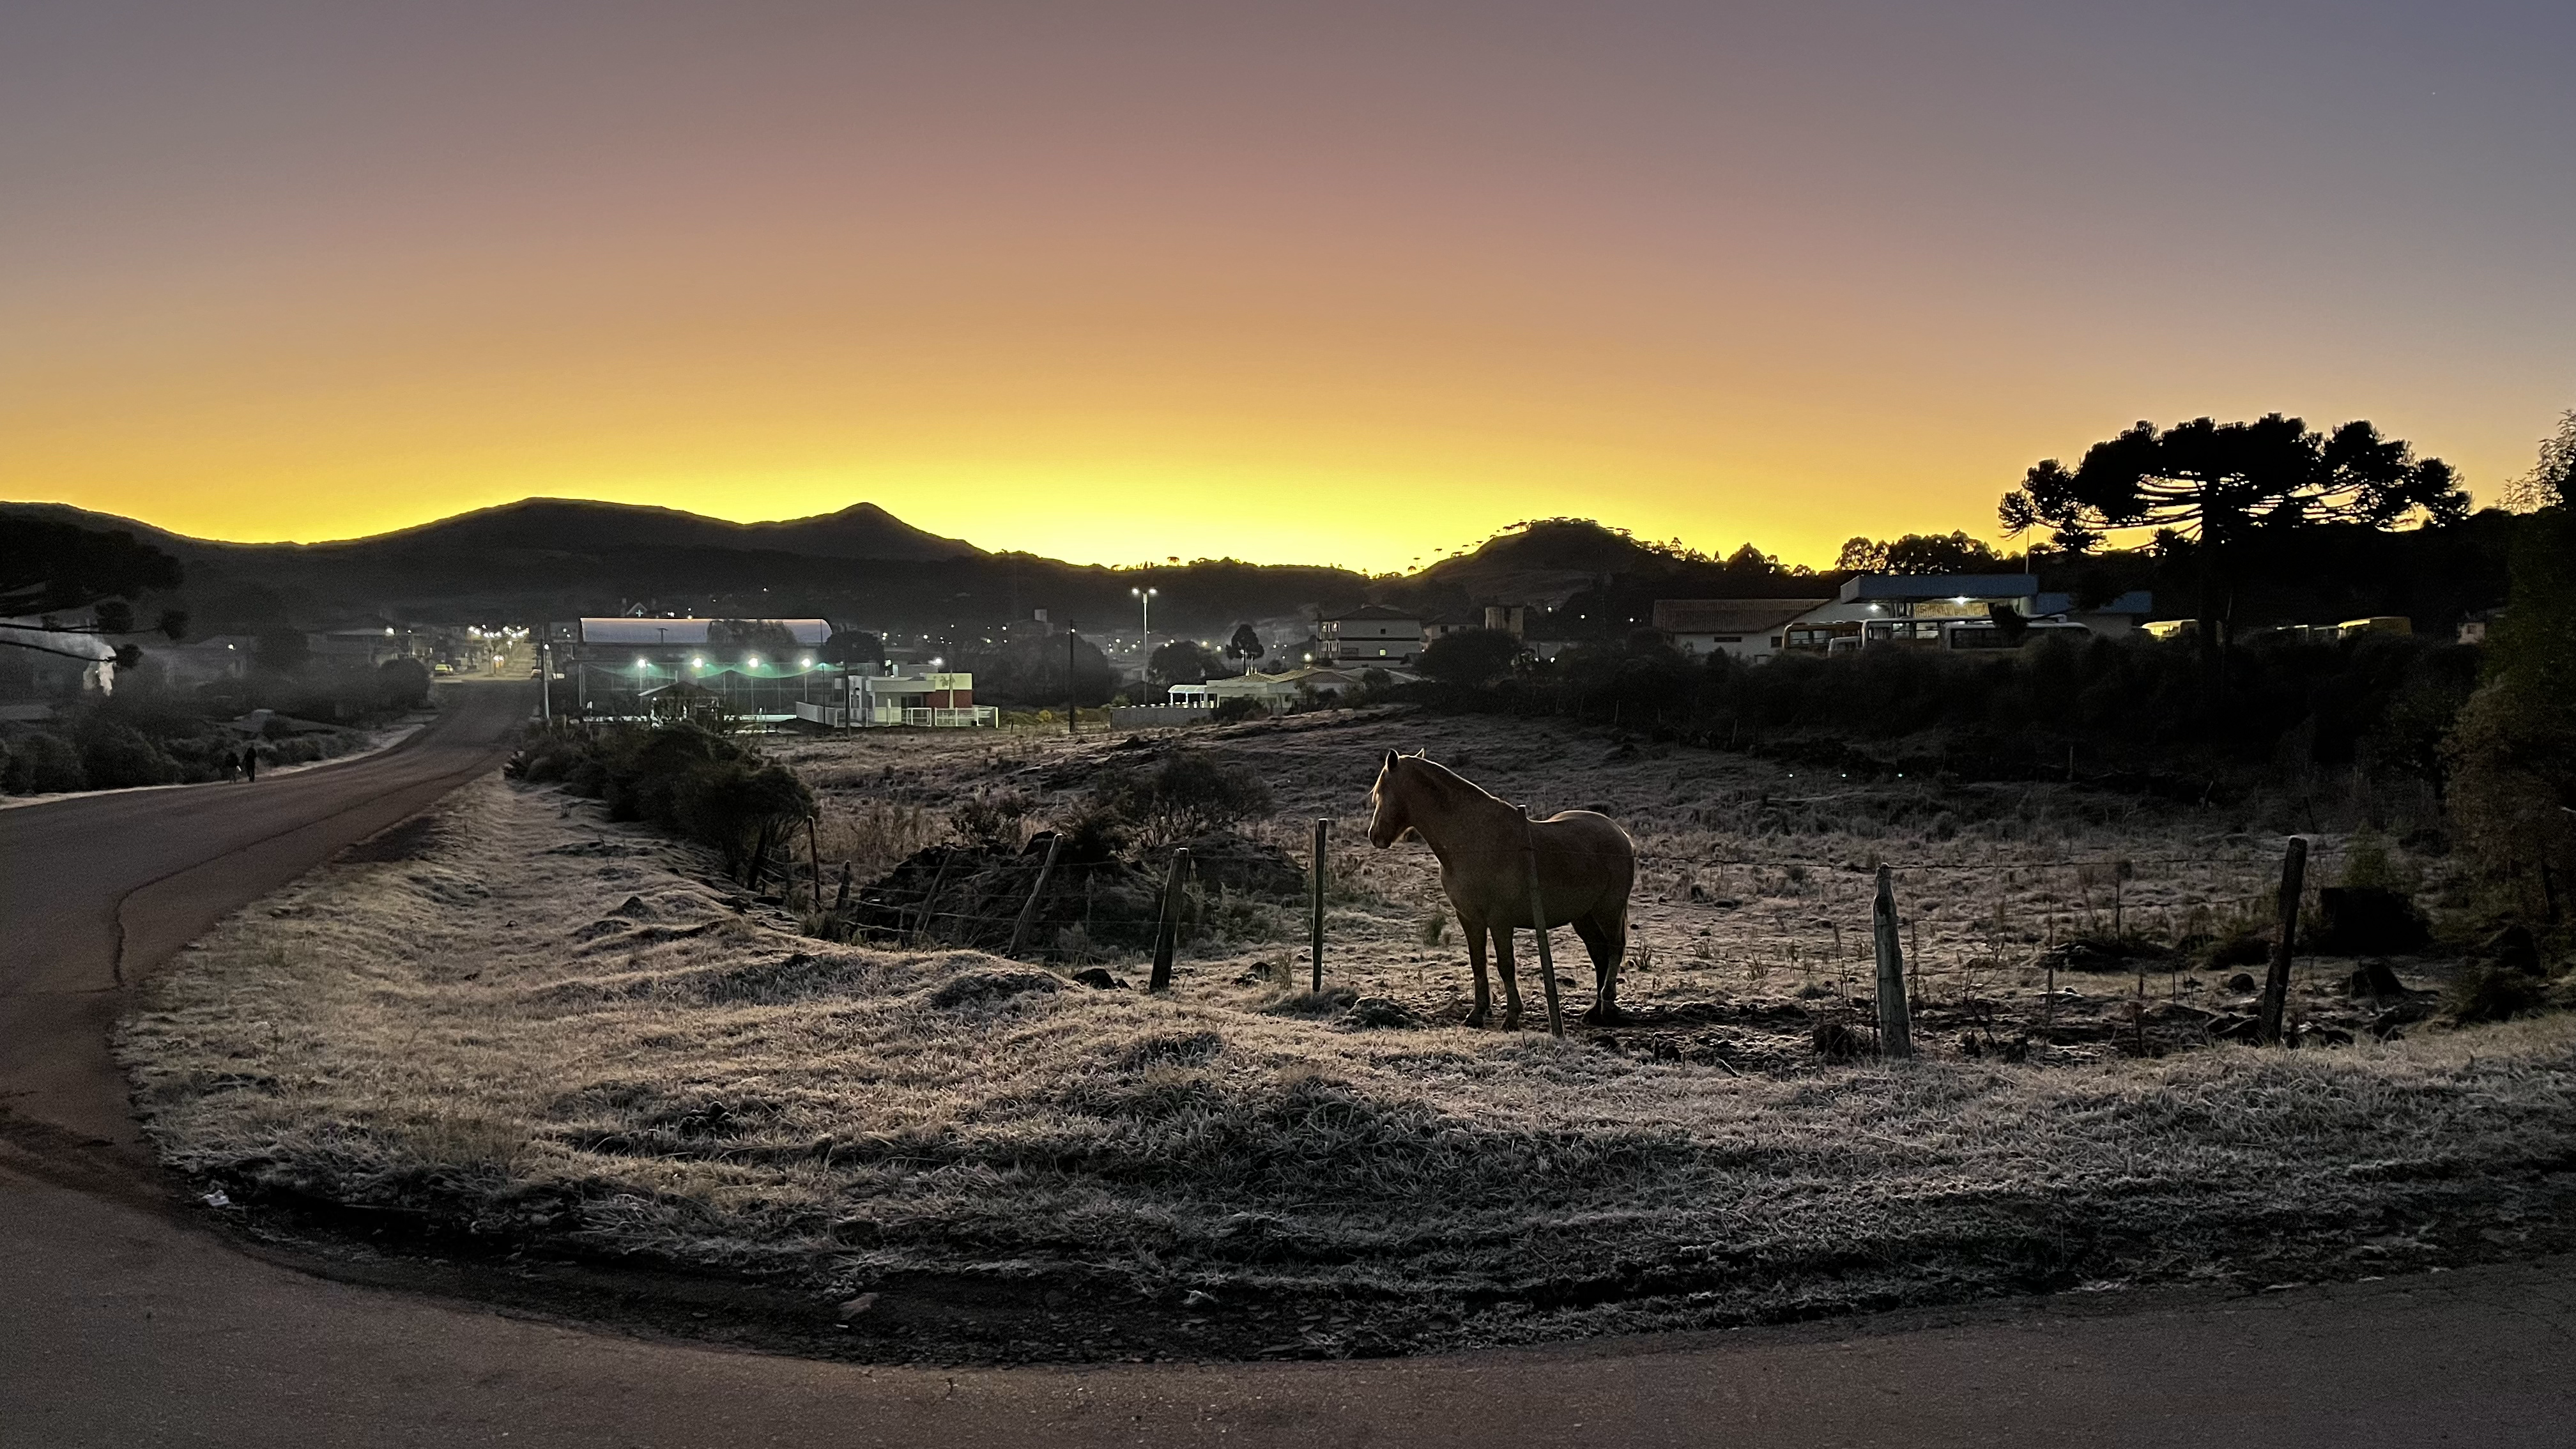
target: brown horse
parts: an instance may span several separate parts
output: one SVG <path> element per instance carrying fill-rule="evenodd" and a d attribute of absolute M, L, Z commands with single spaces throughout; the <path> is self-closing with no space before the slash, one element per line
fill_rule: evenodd
<path fill-rule="evenodd" d="M 1484 1025 L 1491 1008 L 1484 953 L 1489 933 L 1505 991 L 1505 1027 L 1517 1026 L 1522 1010 L 1515 974 L 1511 930 L 1531 924 L 1525 844 L 1535 846 L 1546 926 L 1571 924 L 1593 960 L 1597 1000 L 1584 1019 L 1604 1024 L 1618 1020 L 1616 982 L 1627 939 L 1627 904 L 1635 872 L 1633 842 L 1619 826 L 1598 812 L 1576 810 L 1529 822 L 1521 810 L 1419 754 L 1386 752 L 1371 796 L 1370 844 L 1383 849 L 1410 835 L 1428 844 L 1440 862 L 1442 884 L 1463 926 L 1474 972 L 1474 1005 L 1467 1024 Z"/>

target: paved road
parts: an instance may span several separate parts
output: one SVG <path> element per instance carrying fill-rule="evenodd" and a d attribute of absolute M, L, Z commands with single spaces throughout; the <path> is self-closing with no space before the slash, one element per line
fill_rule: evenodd
<path fill-rule="evenodd" d="M 0 1106 L 24 1124 L 31 1121 L 131 1151 L 136 1143 L 123 1080 L 108 1055 L 106 1038 L 134 983 L 233 909 L 297 877 L 342 847 L 416 813 L 452 789 L 500 764 L 504 736 L 533 706 L 533 686 L 514 682 L 446 685 L 439 719 L 390 751 L 243 783 L 104 793 L 0 811 L 0 915 L 8 943 L 0 958 Z"/>
<path fill-rule="evenodd" d="M 1975 1445 L 2576 1445 L 2576 1264 L 2563 1260 L 2249 1298 L 2069 1301 L 1801 1328 L 1376 1363 L 949 1372 L 855 1368 L 589 1332 L 443 1299 L 329 1281 L 246 1251 L 167 1199 L 142 1167 L 102 1037 L 136 980 L 221 915 L 495 763 L 494 735 L 525 704 L 494 686 L 476 686 L 415 743 L 377 758 L 264 783 L 111 796 L 0 813 L 0 1104 L 0 1445 L 1002 1445 L 1221 1444 L 1476 1445 Z"/>

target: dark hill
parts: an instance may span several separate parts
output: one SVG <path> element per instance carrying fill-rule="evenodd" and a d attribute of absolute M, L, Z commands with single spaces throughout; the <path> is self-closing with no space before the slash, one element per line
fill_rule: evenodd
<path fill-rule="evenodd" d="M 1651 543 L 1589 519 L 1559 518 L 1527 522 L 1490 539 L 1470 553 L 1442 560 L 1421 573 L 1385 586 L 1389 601 L 1472 619 L 1476 606 L 1493 603 L 1529 605 L 1554 612 L 1558 624 L 1577 633 L 1619 633 L 1648 616 L 1657 597 L 1784 597 L 1829 594 L 1839 576 L 1820 576 L 1802 568 L 1784 568 L 1749 545 L 1723 561 L 1675 544 Z"/>
<path fill-rule="evenodd" d="M 551 499 L 530 499 L 383 535 L 315 544 L 242 544 L 193 539 L 120 517 L 54 504 L 0 504 L 0 512 L 130 533 L 180 558 L 188 576 L 174 603 L 191 611 L 197 633 L 250 631 L 279 622 L 314 628 L 377 613 L 427 622 L 527 621 L 619 612 L 632 603 L 663 611 L 743 616 L 823 616 L 881 630 L 946 637 L 1028 617 L 1037 608 L 1094 632 L 1134 627 L 1133 573 L 1022 554 L 997 555 L 911 527 L 870 503 L 811 518 L 746 526 L 669 509 Z M 1366 580 L 1346 570 L 1212 561 L 1153 571 L 1158 629 L 1217 635 L 1243 620 L 1294 615 L 1310 605 L 1357 603 Z"/>
<path fill-rule="evenodd" d="M 668 508 L 565 499 L 531 498 L 381 535 L 309 546 L 315 550 L 388 552 L 423 549 L 507 549 L 578 553 L 631 548 L 764 550 L 840 559 L 925 561 L 985 555 L 975 545 L 916 529 L 871 503 L 858 503 L 832 514 L 744 525 Z"/>

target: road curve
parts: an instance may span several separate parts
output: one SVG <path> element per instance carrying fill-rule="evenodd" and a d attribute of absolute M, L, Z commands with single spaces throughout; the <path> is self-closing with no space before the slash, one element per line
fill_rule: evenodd
<path fill-rule="evenodd" d="M 153 1187 L 104 1038 L 138 980 L 223 915 L 493 766 L 524 691 L 459 685 L 438 725 L 387 754 L 266 782 L 100 796 L 0 812 L 0 1396 L 0 1446 L 508 1444 L 526 1446 L 1289 1444 L 1293 1445 L 1977 1445 L 2564 1445 L 2576 1441 L 2576 1263 L 2556 1260 L 2254 1297 L 2121 1295 L 1551 1349 L 1342 1364 L 1178 1365 L 959 1371 L 870 1368 L 754 1355 L 534 1321 L 477 1305 L 323 1279 L 247 1249 Z"/>

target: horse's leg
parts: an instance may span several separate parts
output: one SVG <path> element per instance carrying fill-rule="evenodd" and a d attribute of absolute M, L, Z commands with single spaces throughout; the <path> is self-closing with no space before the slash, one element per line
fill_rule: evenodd
<path fill-rule="evenodd" d="M 1511 927 L 1498 923 L 1492 928 L 1496 963 L 1504 990 L 1506 1007 L 1504 1021 L 1504 1030 L 1516 1029 L 1522 1016 L 1522 1004 L 1517 985 Z"/>
<path fill-rule="evenodd" d="M 1604 912 L 1583 918 L 1574 923 L 1592 958 L 1596 973 L 1596 999 L 1593 1007 L 1584 1014 L 1584 1019 L 1597 1025 L 1615 1024 L 1622 1018 L 1616 1003 L 1617 974 L 1623 961 L 1626 938 L 1626 922 L 1623 914 L 1605 919 Z"/>
<path fill-rule="evenodd" d="M 1471 959 L 1473 982 L 1473 1006 L 1465 1024 L 1472 1027 L 1484 1026 L 1489 1018 L 1490 998 L 1487 974 L 1486 951 L 1487 926 L 1483 920 L 1468 918 L 1462 915 L 1461 920 Z"/>
<path fill-rule="evenodd" d="M 1607 975 L 1606 954 L 1607 941 L 1601 928 L 1592 917 L 1579 917 L 1570 923 L 1577 936 L 1583 943 L 1595 971 L 1596 994 L 1603 989 Z"/>
<path fill-rule="evenodd" d="M 1609 982 L 1614 959 L 1608 956 L 1608 942 L 1602 929 L 1594 918 L 1585 915 L 1570 923 L 1577 936 L 1583 943 L 1595 971 L 1596 1005 L 1610 989 Z M 1590 1020 L 1592 1015 L 1587 1011 L 1585 1019 Z"/>

